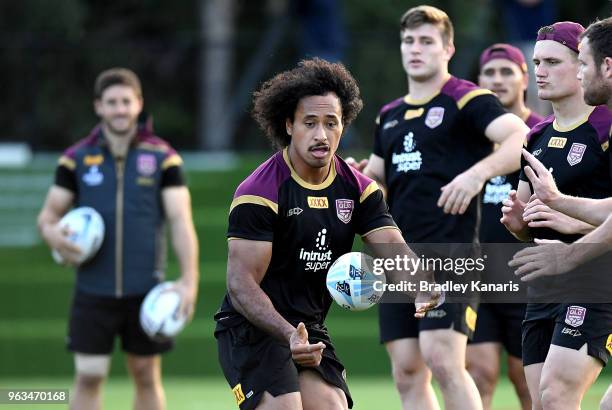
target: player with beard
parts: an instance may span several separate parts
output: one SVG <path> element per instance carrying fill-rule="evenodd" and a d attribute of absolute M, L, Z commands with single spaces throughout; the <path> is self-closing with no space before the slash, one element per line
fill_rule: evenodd
<path fill-rule="evenodd" d="M 609 172 L 608 138 L 612 117 L 606 106 L 591 107 L 585 103 L 580 81 L 575 77 L 581 67 L 578 58 L 579 37 L 585 30 L 578 23 L 560 22 L 540 29 L 534 51 L 534 61 L 539 97 L 552 102 L 554 113 L 531 130 L 524 156 L 533 164 L 538 157 L 541 166 L 553 172 L 560 191 L 568 195 L 605 199 L 612 194 L 612 182 Z M 579 408 L 582 397 L 595 380 L 609 359 L 609 352 L 606 347 L 612 323 L 612 310 L 608 304 L 581 303 L 529 303 L 523 329 L 523 364 L 534 408 Z M 536 238 L 572 242 L 592 230 L 594 226 L 551 209 L 534 195 L 529 181 L 535 176 L 532 168 L 525 166 L 517 192 L 512 192 L 504 202 L 502 223 L 521 240 Z M 556 281 L 540 278 L 529 287 L 530 296 L 554 301 L 559 289 L 578 289 L 585 280 L 566 277 Z M 533 269 L 534 263 L 528 259 L 519 273 Z M 596 289 L 604 294 L 607 289 Z"/>
<path fill-rule="evenodd" d="M 508 354 L 508 375 L 514 386 L 522 406 L 524 410 L 531 409 L 531 402 L 521 362 L 521 324 L 525 314 L 525 303 L 484 303 L 479 305 L 476 327 L 472 340 L 468 343 L 466 361 L 468 371 L 473 378 L 480 393 L 485 410 L 490 409 L 493 395 L 500 369 L 500 359 L 502 344 Z M 529 79 L 525 58 L 519 49 L 508 44 L 494 44 L 482 52 L 480 60 L 479 86 L 493 91 L 498 97 L 505 109 L 522 119 L 530 129 L 543 118 L 525 107 L 525 97 Z M 507 197 L 510 190 L 517 186 L 520 171 L 511 174 L 494 177 L 486 183 L 483 193 L 480 232 L 480 242 L 493 244 L 518 242 L 499 221 L 502 201 Z M 497 254 L 494 247 L 489 247 L 487 265 L 496 267 L 505 266 L 508 260 L 494 260 Z"/>
<path fill-rule="evenodd" d="M 517 255 L 513 264 L 524 280 L 533 280 L 540 277 L 567 273 L 590 260 L 612 250 L 612 199 L 595 200 L 564 195 L 558 190 L 550 172 L 535 158 L 528 157 L 528 161 L 534 172 L 527 173 L 538 199 L 554 209 L 595 225 L 601 224 L 598 228 L 572 244 L 564 244 L 558 241 L 538 241 L 539 246 L 527 249 Z M 578 57 L 580 64 L 578 78 L 581 82 L 585 102 L 591 106 L 605 105 L 612 111 L 612 17 L 591 24 L 582 35 Z M 612 387 L 609 387 L 600 405 L 601 410 L 612 410 Z M 530 266 L 524 266 L 529 262 Z M 585 246 L 580 244 L 590 244 Z"/>

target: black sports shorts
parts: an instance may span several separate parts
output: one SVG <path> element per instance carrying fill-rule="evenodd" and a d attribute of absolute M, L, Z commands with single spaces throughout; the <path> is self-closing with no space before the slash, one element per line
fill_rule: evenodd
<path fill-rule="evenodd" d="M 153 355 L 169 351 L 173 346 L 173 341 L 157 342 L 152 340 L 145 334 L 140 325 L 139 316 L 140 307 L 145 295 L 118 298 L 95 295 L 77 291 L 74 296 L 71 308 L 67 341 L 67 346 L 70 351 L 89 354 L 110 354 L 113 350 L 114 341 L 116 336 L 120 337 L 123 351 L 137 355 Z"/>
<path fill-rule="evenodd" d="M 281 342 L 248 322 L 244 322 L 235 326 L 216 330 L 215 335 L 218 347 L 218 358 L 224 374 L 233 392 L 237 403 L 241 410 L 250 410 L 255 409 L 266 391 L 273 396 L 299 391 L 298 373 L 302 370 L 312 370 L 318 372 L 325 381 L 343 390 L 350 408 L 352 408 L 353 402 L 345 380 L 346 374 L 345 369 L 337 356 L 325 327 L 321 325 L 307 326 L 309 341 L 312 345 L 322 341 L 326 345 L 320 365 L 316 367 L 302 367 L 293 362 L 289 346 Z"/>
<path fill-rule="evenodd" d="M 551 344 L 577 350 L 587 344 L 587 354 L 600 360 L 605 367 L 612 352 L 612 304 L 542 304 L 528 303 L 526 317 L 523 326 L 522 338 L 523 346 L 523 366 L 544 362 Z"/>
<path fill-rule="evenodd" d="M 415 308 L 414 304 L 408 303 L 379 303 L 379 320 L 380 342 L 384 343 L 399 339 L 408 338 L 417 338 L 420 331 L 444 329 L 453 329 L 471 338 L 473 332 L 475 328 L 477 316 L 477 304 L 473 303 L 445 303 L 436 309 L 429 311 L 423 319 L 414 318 Z"/>
<path fill-rule="evenodd" d="M 491 342 L 501 343 L 509 354 L 518 358 L 522 357 L 521 335 L 522 323 L 525 317 L 526 304 L 522 303 L 483 303 L 479 305 L 475 332 L 472 339 L 469 343 L 472 344 Z"/>

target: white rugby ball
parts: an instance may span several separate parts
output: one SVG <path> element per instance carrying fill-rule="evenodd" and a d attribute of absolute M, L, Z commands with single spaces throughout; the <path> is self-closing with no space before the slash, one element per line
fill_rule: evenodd
<path fill-rule="evenodd" d="M 97 253 L 101 246 L 105 235 L 105 225 L 101 216 L 94 208 L 88 207 L 80 207 L 71 210 L 61 219 L 59 223 L 62 228 L 66 227 L 70 232 L 68 239 L 75 244 L 81 249 L 81 253 L 77 261 L 79 265 L 90 259 Z M 53 250 L 52 255 L 55 261 L 60 264 L 64 262 L 62 257 L 57 250 Z"/>
<path fill-rule="evenodd" d="M 168 281 L 159 284 L 149 291 L 142 304 L 140 310 L 140 324 L 145 333 L 152 339 L 158 341 L 164 341 L 175 337 L 184 327 L 187 321 L 187 317 L 180 312 L 181 298 L 181 294 L 176 287 L 175 283 Z"/>
<path fill-rule="evenodd" d="M 375 275 L 373 272 L 373 259 L 369 255 L 359 252 L 350 252 L 339 257 L 328 270 L 326 281 L 327 288 L 335 302 L 342 307 L 351 310 L 359 311 L 368 309 L 379 302 L 384 292 L 383 287 L 385 280 L 385 275 Z"/>

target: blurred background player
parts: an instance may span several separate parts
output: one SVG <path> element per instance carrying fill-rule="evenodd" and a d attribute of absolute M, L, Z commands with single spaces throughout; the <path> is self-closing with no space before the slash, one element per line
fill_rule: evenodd
<path fill-rule="evenodd" d="M 539 29 L 533 57 L 540 99 L 551 101 L 554 113 L 532 129 L 528 137 L 526 158 L 537 157 L 545 168 L 552 169 L 560 191 L 570 195 L 604 199 L 612 194 L 612 182 L 609 172 L 608 136 L 612 117 L 605 106 L 592 107 L 585 103 L 580 82 L 576 77 L 579 70 L 578 51 L 579 38 L 585 28 L 574 22 L 560 22 Z M 610 305 L 587 303 L 528 303 L 522 335 L 525 372 L 534 408 L 559 408 L 578 409 L 585 393 L 596 379 L 609 357 L 606 344 L 612 325 L 612 312 Z M 502 222 L 519 239 L 529 241 L 535 238 L 573 242 L 593 229 L 592 225 L 575 219 L 550 208 L 532 194 L 527 175 L 532 174 L 530 167 L 521 172 L 518 192 L 512 191 L 504 202 Z M 569 276 L 555 282 L 540 280 L 529 288 L 529 297 L 552 298 L 558 288 L 572 289 L 581 286 Z"/>
<path fill-rule="evenodd" d="M 88 206 L 95 208 L 103 217 L 106 229 L 106 236 L 99 251 L 93 259 L 78 267 L 75 291 L 70 314 L 68 348 L 74 352 L 75 370 L 75 384 L 71 399 L 71 409 L 97 409 L 101 407 L 101 386 L 108 373 L 115 337 L 120 336 L 123 350 L 127 353 L 127 368 L 135 383 L 136 393 L 134 400 L 134 409 L 165 409 L 165 399 L 161 381 L 161 353 L 170 350 L 173 342 L 153 342 L 139 326 L 139 308 L 146 293 L 164 278 L 165 246 L 165 221 L 169 224 L 170 235 L 181 270 L 181 277 L 177 284 L 183 295 L 183 313 L 191 316 L 196 299 L 199 274 L 198 245 L 191 215 L 190 194 L 185 184 L 180 157 L 168 143 L 153 134 L 149 123 L 139 124 L 138 119 L 144 105 L 140 81 L 134 72 L 123 68 L 114 68 L 101 73 L 96 80 L 94 108 L 101 121 L 89 135 L 65 151 L 57 166 L 54 185 L 50 189 L 38 219 L 41 235 L 50 248 L 57 250 L 68 264 L 73 264 L 79 251 L 67 238 L 68 232 L 60 228 L 58 221 L 71 207 Z"/>
<path fill-rule="evenodd" d="M 335 154 L 343 132 L 361 110 L 362 103 L 356 82 L 343 65 L 316 59 L 303 61 L 295 69 L 281 73 L 265 83 L 254 95 L 253 117 L 280 151 L 262 164 L 238 186 L 230 209 L 228 239 L 227 293 L 215 318 L 219 360 L 225 376 L 241 409 L 351 409 L 353 402 L 347 386 L 345 368 L 337 356 L 324 322 L 332 301 L 325 282 L 327 270 L 334 260 L 351 250 L 355 234 L 359 234 L 366 243 L 405 244 L 389 213 L 381 191 L 375 182 L 356 171 Z"/>
<path fill-rule="evenodd" d="M 452 23 L 445 12 L 430 6 L 418 6 L 407 11 L 401 18 L 400 30 L 402 63 L 408 78 L 409 95 L 397 99 L 383 107 L 378 118 L 373 152 L 368 161 L 364 160 L 354 166 L 364 168 L 365 173 L 386 187 L 390 209 L 407 242 L 436 243 L 471 243 L 477 240 L 479 200 L 471 201 L 481 191 L 485 182 L 495 176 L 507 174 L 518 169 L 520 147 L 528 130 L 520 118 L 506 112 L 491 91 L 479 88 L 471 83 L 452 76 L 448 73 L 448 64 L 454 52 Z M 475 305 L 447 303 L 429 313 L 420 321 L 414 319 L 414 307 L 408 304 L 381 303 L 379 313 L 381 336 L 392 362 L 393 374 L 404 408 L 434 409 L 439 407 L 430 383 L 432 374 L 439 383 L 447 409 L 479 409 L 482 405 L 476 386 L 465 368 L 465 352 L 468 335 L 474 330 L 476 316 Z M 492 154 L 493 142 L 500 145 Z"/>
<path fill-rule="evenodd" d="M 508 377 L 512 382 L 524 410 L 532 408 L 521 360 L 521 324 L 525 314 L 525 304 L 495 303 L 484 303 L 479 305 L 476 327 L 472 340 L 468 343 L 466 359 L 468 371 L 473 378 L 480 393 L 485 410 L 490 409 L 494 390 L 499 376 L 501 348 L 505 348 L 508 355 Z M 483 51 L 480 57 L 479 85 L 494 92 L 505 109 L 521 118 L 530 129 L 543 118 L 525 107 L 525 97 L 529 79 L 524 54 L 517 48 L 508 44 L 494 44 Z M 482 198 L 480 234 L 480 242 L 493 244 L 518 242 L 499 221 L 502 201 L 507 198 L 509 191 L 518 185 L 519 170 L 510 174 L 494 177 L 486 183 Z M 495 261 L 491 259 L 496 256 L 495 249 L 491 247 L 487 251 L 488 261 L 487 266 L 504 267 L 507 261 Z"/>

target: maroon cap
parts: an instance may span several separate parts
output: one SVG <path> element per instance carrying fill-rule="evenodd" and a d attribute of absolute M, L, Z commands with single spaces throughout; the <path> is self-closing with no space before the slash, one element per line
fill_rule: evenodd
<path fill-rule="evenodd" d="M 489 47 L 483 51 L 480 57 L 480 68 L 481 68 L 490 61 L 494 59 L 505 59 L 515 63 L 520 67 L 523 72 L 527 72 L 527 65 L 523 53 L 517 48 L 511 45 L 503 43 L 497 43 Z"/>
<path fill-rule="evenodd" d="M 581 24 L 568 21 L 563 22 L 557 22 L 550 26 L 543 27 L 544 31 L 538 34 L 536 41 L 547 40 L 552 40 L 564 45 L 578 54 L 578 45 L 580 41 L 580 35 L 586 30 Z"/>

